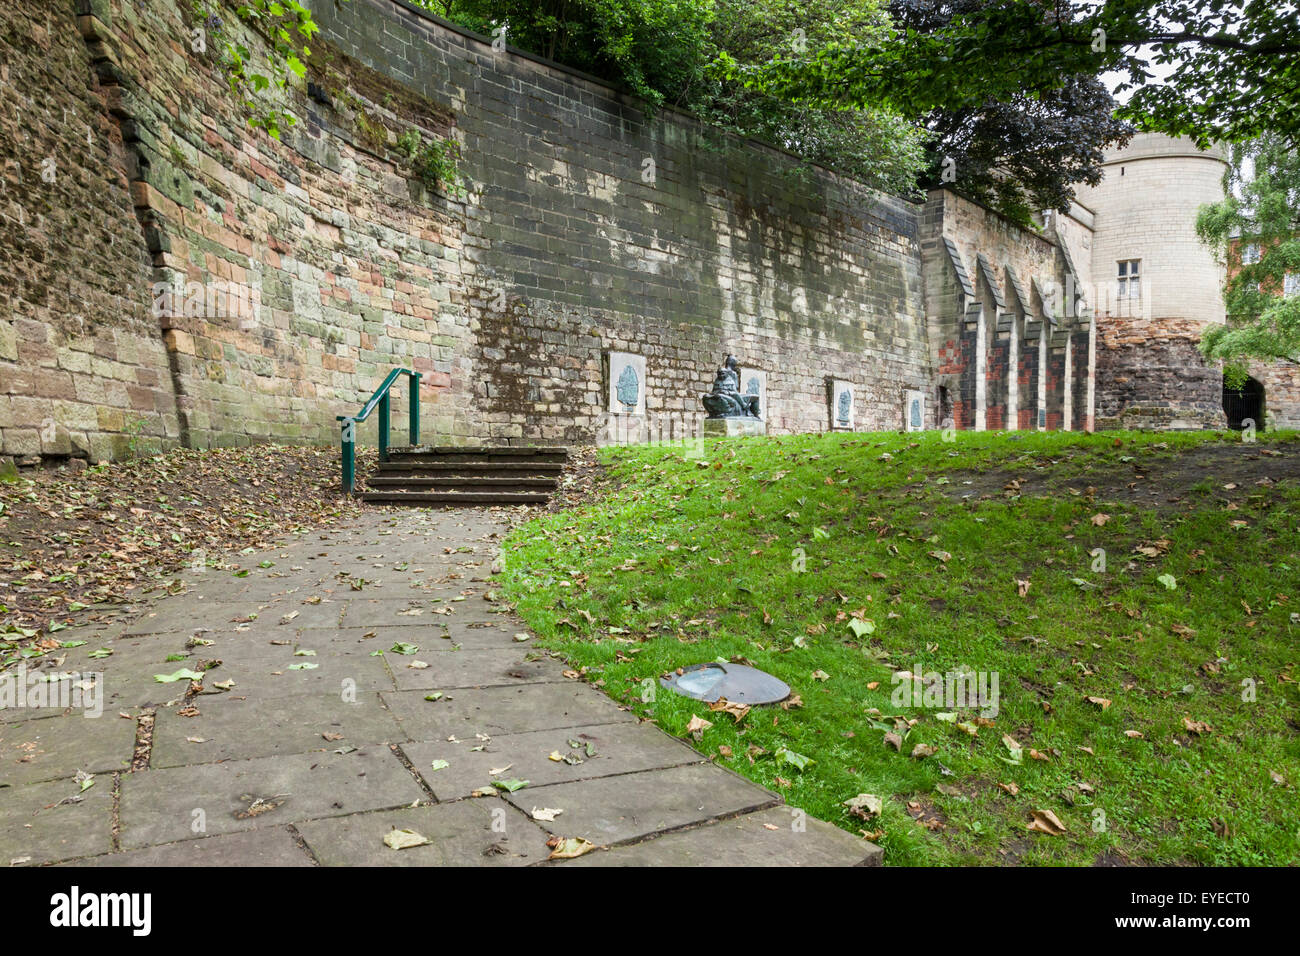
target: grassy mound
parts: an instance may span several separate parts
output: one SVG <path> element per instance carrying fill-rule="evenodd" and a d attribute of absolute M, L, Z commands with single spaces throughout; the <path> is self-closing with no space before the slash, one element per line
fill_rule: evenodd
<path fill-rule="evenodd" d="M 1300 727 L 1298 701 L 1300 441 L 1281 433 L 1248 445 L 1229 435 L 1015 434 L 904 435 L 883 433 L 718 440 L 693 459 L 678 448 L 646 446 L 605 451 L 609 472 L 583 506 L 523 524 L 508 540 L 504 588 L 545 644 L 563 654 L 588 680 L 732 769 L 783 794 L 792 805 L 880 841 L 890 863 L 1288 863 L 1300 855 Z M 678 667 L 717 659 L 751 663 L 786 680 L 799 700 L 734 716 L 659 688 L 657 677 Z M 982 673 L 994 702 L 949 696 L 942 677 L 960 669 Z M 859 811 L 844 804 L 863 793 L 882 799 Z M 908 701 L 901 691 L 928 688 Z"/>

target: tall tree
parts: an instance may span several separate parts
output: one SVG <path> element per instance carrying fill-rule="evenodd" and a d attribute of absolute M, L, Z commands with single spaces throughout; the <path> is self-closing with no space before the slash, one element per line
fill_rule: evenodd
<path fill-rule="evenodd" d="M 1098 184 L 1102 175 L 1103 150 L 1110 144 L 1127 142 L 1132 127 L 1114 117 L 1116 102 L 1096 76 L 1086 73 L 1063 77 L 1060 85 L 1032 94 L 1016 90 L 1001 100 L 990 96 L 982 101 L 958 101 L 931 109 L 918 118 L 931 135 L 926 186 L 950 180 L 963 194 L 992 206 L 1018 222 L 1029 222 L 1032 212 L 1043 209 L 1068 210 L 1078 183 Z M 925 37 L 950 29 L 956 20 L 976 15 L 999 0 L 893 0 L 889 10 L 898 29 Z"/>
<path fill-rule="evenodd" d="M 1203 146 L 1215 140 L 1239 141 L 1273 131 L 1295 140 L 1300 131 L 1300 8 L 1289 0 L 993 0 L 972 7 L 959 0 L 901 0 L 909 7 L 951 14 L 943 28 L 931 32 L 902 27 L 883 44 L 866 44 L 846 36 L 806 57 L 785 57 L 764 69 L 763 83 L 788 95 L 844 105 L 888 104 L 908 116 L 923 116 L 937 109 L 964 109 L 1060 89 L 1073 77 L 1119 71 L 1127 77 L 1120 90 L 1135 89 L 1118 114 L 1142 127 L 1193 137 Z M 1155 71 L 1164 69 L 1169 74 L 1160 82 Z"/>
<path fill-rule="evenodd" d="M 1198 216 L 1197 232 L 1229 269 L 1223 295 L 1229 319 L 1226 325 L 1212 327 L 1205 333 L 1199 346 L 1206 358 L 1224 361 L 1227 385 L 1238 388 L 1247 378 L 1247 364 L 1252 360 L 1282 361 L 1300 365 L 1300 154 L 1282 135 L 1270 134 L 1255 141 L 1234 146 L 1225 183 L 1226 200 L 1202 207 Z"/>

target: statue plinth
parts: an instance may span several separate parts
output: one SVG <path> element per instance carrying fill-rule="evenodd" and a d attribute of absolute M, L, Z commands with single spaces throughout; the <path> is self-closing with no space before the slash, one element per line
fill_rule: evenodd
<path fill-rule="evenodd" d="M 702 432 L 705 437 L 760 436 L 766 434 L 766 423 L 763 419 L 751 416 L 736 417 L 706 418 L 702 424 Z"/>

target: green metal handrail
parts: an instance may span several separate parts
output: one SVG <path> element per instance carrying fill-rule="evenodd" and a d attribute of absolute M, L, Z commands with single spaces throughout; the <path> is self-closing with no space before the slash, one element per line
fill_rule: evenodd
<path fill-rule="evenodd" d="M 345 493 L 354 493 L 356 481 L 355 470 L 355 428 L 357 424 L 365 421 L 376 407 L 379 411 L 378 424 L 378 444 L 380 461 L 387 461 L 390 432 L 390 389 L 401 375 L 410 376 L 409 425 L 409 440 L 412 445 L 418 444 L 420 423 L 419 406 L 419 385 L 422 374 L 406 368 L 394 368 L 362 408 L 359 414 L 352 416 L 335 416 L 341 424 L 342 484 Z"/>

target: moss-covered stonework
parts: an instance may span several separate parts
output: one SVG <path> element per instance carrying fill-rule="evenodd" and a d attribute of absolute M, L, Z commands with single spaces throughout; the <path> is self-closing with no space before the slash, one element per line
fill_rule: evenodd
<path fill-rule="evenodd" d="M 926 207 L 874 192 L 825 170 L 806 170 L 776 149 L 719 137 L 682 113 L 657 113 L 595 81 L 513 51 L 502 52 L 397 0 L 312 3 L 321 30 L 303 86 L 287 92 L 284 106 L 300 120 L 278 142 L 250 128 L 230 98 L 213 43 L 199 51 L 188 5 L 167 0 L 13 0 L 0 14 L 3 69 L 19 95 L 0 107 L 0 211 L 0 454 L 111 457 L 150 441 L 203 446 L 274 440 L 333 441 L 336 415 L 354 410 L 394 364 L 423 372 L 426 438 L 588 442 L 605 423 L 605 353 L 627 352 L 646 357 L 646 412 L 653 419 L 689 416 L 726 353 L 767 374 L 767 427 L 774 432 L 825 429 L 827 380 L 853 382 L 858 429 L 901 428 L 904 390 L 922 389 L 936 426 L 942 375 L 952 380 L 960 425 L 996 424 L 1021 422 L 1033 396 L 1008 404 L 1033 357 L 1020 347 L 1024 317 L 995 337 L 994 292 L 980 285 L 969 303 L 986 307 L 985 337 L 962 345 L 957 297 L 922 279 L 922 211 L 928 236 L 955 236 L 970 269 L 983 251 L 997 285 L 1008 268 L 1024 281 L 1061 274 L 1053 243 L 940 192 Z M 410 144 L 456 143 L 459 183 L 432 181 Z M 56 159 L 58 180 L 41 182 L 41 162 Z M 980 357 L 990 343 L 1000 343 L 993 363 Z M 223 28 L 243 29 L 232 11 Z"/>

